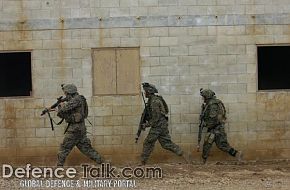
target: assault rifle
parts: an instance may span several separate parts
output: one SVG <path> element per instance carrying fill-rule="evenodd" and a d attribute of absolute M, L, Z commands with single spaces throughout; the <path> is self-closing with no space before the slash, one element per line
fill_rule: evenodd
<path fill-rule="evenodd" d="M 198 140 L 197 151 L 199 151 L 200 147 L 200 145 L 201 137 L 204 126 L 204 116 L 205 108 L 205 104 L 202 104 L 202 108 L 201 113 L 199 119 L 200 120 L 199 127 L 198 136 Z"/>
<path fill-rule="evenodd" d="M 147 122 L 148 114 L 148 107 L 146 102 L 145 101 L 143 93 L 142 92 L 142 97 L 145 107 L 141 116 L 141 118 L 139 124 L 138 130 L 136 134 L 135 143 L 137 143 L 143 129 L 144 132 L 145 130 L 145 129 L 143 125 Z"/>
<path fill-rule="evenodd" d="M 64 99 L 63 96 L 61 96 L 57 98 L 57 102 L 55 103 L 51 106 L 49 107 L 51 108 L 46 108 L 42 111 L 41 116 L 45 115 L 47 113 L 50 119 L 51 126 L 52 130 L 54 130 L 53 123 L 54 122 L 50 115 L 50 110 L 54 109 L 55 108 L 61 103 L 67 101 L 67 100 L 66 96 Z"/>

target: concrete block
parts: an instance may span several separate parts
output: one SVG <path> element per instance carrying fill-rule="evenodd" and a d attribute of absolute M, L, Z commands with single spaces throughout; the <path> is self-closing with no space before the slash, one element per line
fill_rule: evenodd
<path fill-rule="evenodd" d="M 133 16 L 147 16 L 148 14 L 148 7 L 130 7 L 130 15 Z"/>
<path fill-rule="evenodd" d="M 113 115 L 131 115 L 132 113 L 132 106 L 113 106 Z"/>
<path fill-rule="evenodd" d="M 119 0 L 101 0 L 100 3 L 100 7 L 119 7 L 120 3 Z"/>
<path fill-rule="evenodd" d="M 188 6 L 193 5 L 197 5 L 197 0 L 180 0 L 179 3 L 181 5 Z"/>
<path fill-rule="evenodd" d="M 126 17 L 130 16 L 130 9 L 129 7 L 123 8 L 123 7 L 121 8 L 110 8 L 110 16 L 113 17 Z"/>
<path fill-rule="evenodd" d="M 110 31 L 110 36 L 113 37 L 129 37 L 130 35 L 130 29 L 126 28 L 117 28 L 119 29 L 112 28 Z"/>
<path fill-rule="evenodd" d="M 44 127 L 44 119 L 42 118 L 25 118 L 23 121 L 23 123 L 19 124 L 16 125 L 20 127 L 22 126 L 27 128 L 31 128 Z"/>
<path fill-rule="evenodd" d="M 103 126 L 104 124 L 104 117 L 94 117 L 94 126 Z"/>
<path fill-rule="evenodd" d="M 158 58 L 160 59 L 160 65 L 175 65 L 179 63 L 178 57 L 176 56 L 169 56 L 167 57 L 162 57 Z"/>
<path fill-rule="evenodd" d="M 228 93 L 244 94 L 247 93 L 247 84 L 228 84 Z"/>
<path fill-rule="evenodd" d="M 172 133 L 175 134 L 189 134 L 190 132 L 190 125 L 188 124 L 174 124 L 176 125 L 170 127 L 172 127 Z"/>
<path fill-rule="evenodd" d="M 50 137 L 54 136 L 54 132 L 50 129 L 52 128 L 36 128 L 35 131 L 36 132 L 35 137 Z"/>
<path fill-rule="evenodd" d="M 179 56 L 179 60 L 178 63 L 184 65 L 198 65 L 198 56 Z"/>
<path fill-rule="evenodd" d="M 13 137 L 15 138 L 7 138 L 6 141 L 7 146 L 9 147 L 13 146 L 11 147 L 17 147 L 15 146 L 22 148 L 27 146 L 26 139 L 27 138 L 20 137 L 22 138 L 17 138 Z"/>
<path fill-rule="evenodd" d="M 165 36 L 169 36 L 169 28 L 167 27 L 163 27 L 161 28 L 157 27 L 155 28 L 150 28 L 149 31 L 150 36 L 154 37 Z"/>
<path fill-rule="evenodd" d="M 181 138 L 181 143 L 195 143 L 196 141 L 196 137 L 195 139 L 193 134 L 181 134 L 180 140 Z"/>
<path fill-rule="evenodd" d="M 199 118 L 199 115 L 197 114 L 181 114 L 181 123 L 193 123 L 198 122 Z"/>
<path fill-rule="evenodd" d="M 36 135 L 35 130 L 36 132 L 35 128 L 25 129 L 21 128 L 23 129 L 16 129 L 16 136 L 19 137 L 35 137 Z"/>
<path fill-rule="evenodd" d="M 95 116 L 107 116 L 112 115 L 112 107 L 96 107 L 93 109 Z"/>
<path fill-rule="evenodd" d="M 123 116 L 123 125 L 126 126 L 136 126 L 136 128 L 139 124 L 139 123 L 141 116 L 141 112 L 139 115 L 131 116 Z"/>
<path fill-rule="evenodd" d="M 52 38 L 51 31 L 33 31 L 32 34 L 33 39 L 38 40 L 50 40 Z"/>
<path fill-rule="evenodd" d="M 185 104 L 181 105 L 170 105 L 170 113 L 173 114 L 190 113 L 189 112 L 189 106 L 188 104 Z"/>
<path fill-rule="evenodd" d="M 207 46 L 201 45 L 197 46 L 189 46 L 189 55 L 207 55 L 208 49 L 207 51 Z"/>
<path fill-rule="evenodd" d="M 236 64 L 237 62 L 237 56 L 235 55 L 219 55 L 218 58 L 218 63 L 221 64 L 227 65 L 230 64 Z"/>
<path fill-rule="evenodd" d="M 178 5 L 179 1 L 178 3 L 178 0 L 159 0 L 159 6 L 174 6 Z"/>
<path fill-rule="evenodd" d="M 102 102 L 104 106 L 112 106 L 121 105 L 121 97 L 115 96 L 103 96 L 102 100 L 103 98 L 103 101 Z"/>
<path fill-rule="evenodd" d="M 27 147 L 36 147 L 45 146 L 46 144 L 45 138 L 26 138 Z"/>
<path fill-rule="evenodd" d="M 99 107 L 103 105 L 103 98 L 100 96 L 93 96 L 92 99 L 92 106 L 97 107 Z"/>
<path fill-rule="evenodd" d="M 153 56 L 158 56 L 162 57 L 165 56 L 169 56 L 169 48 L 167 47 L 151 47 L 150 50 L 150 55 Z"/>
<path fill-rule="evenodd" d="M 149 47 L 152 46 L 150 47 L 155 46 L 160 46 L 161 44 L 160 45 L 160 41 L 159 37 L 151 37 L 149 38 L 141 38 L 140 45 L 145 46 L 145 47 L 147 46 Z"/>
<path fill-rule="evenodd" d="M 187 6 L 169 6 L 168 9 L 168 13 L 170 13 L 172 15 L 187 15 Z"/>
<path fill-rule="evenodd" d="M 206 6 L 202 6 L 197 5 L 193 6 L 188 6 L 188 14 L 191 15 L 207 15 L 207 8 Z"/>
<path fill-rule="evenodd" d="M 42 99 L 25 99 L 24 102 L 24 108 L 44 108 L 44 100 Z"/>
<path fill-rule="evenodd" d="M 138 127 L 130 126 L 114 126 L 113 133 L 115 135 L 130 135 L 134 134 L 137 128 Z"/>
<path fill-rule="evenodd" d="M 120 7 L 138 7 L 139 3 L 138 1 L 134 0 L 120 0 Z"/>
<path fill-rule="evenodd" d="M 53 71 L 53 78 L 57 79 L 66 78 L 72 78 L 73 76 L 73 69 L 71 68 L 64 68 L 58 67 L 60 68 L 54 68 Z"/>
<path fill-rule="evenodd" d="M 173 125 L 176 124 L 180 124 L 181 122 L 181 115 L 179 114 L 170 114 L 169 123 Z"/>
<path fill-rule="evenodd" d="M 139 0 L 139 6 L 141 7 L 145 6 L 154 7 L 158 7 L 158 1 L 154 0 Z"/>
<path fill-rule="evenodd" d="M 247 66 L 245 65 L 229 65 L 228 68 L 228 73 L 231 74 L 243 74 L 247 73 Z"/>
<path fill-rule="evenodd" d="M 121 98 L 121 105 L 140 105 L 142 103 L 140 97 L 138 96 L 125 96 Z"/>
<path fill-rule="evenodd" d="M 153 16 L 163 16 L 168 14 L 168 7 L 150 7 L 148 10 L 148 15 Z"/>
<path fill-rule="evenodd" d="M 121 125 L 122 123 L 122 117 L 120 116 L 105 116 L 104 119 L 104 125 L 107 126 L 112 126 Z"/>
<path fill-rule="evenodd" d="M 174 56 L 187 55 L 189 54 L 188 50 L 188 46 L 178 46 L 174 47 L 170 47 L 170 56 Z M 175 42 L 174 41 L 169 44 L 174 45 Z"/>
<path fill-rule="evenodd" d="M 104 145 L 120 145 L 122 141 L 122 136 L 118 136 L 114 135 L 115 136 L 104 136 Z"/>
<path fill-rule="evenodd" d="M 140 38 L 149 37 L 149 29 L 147 28 L 131 28 L 130 31 L 130 37 L 136 37 Z M 154 37 L 153 35 L 152 37 Z"/>

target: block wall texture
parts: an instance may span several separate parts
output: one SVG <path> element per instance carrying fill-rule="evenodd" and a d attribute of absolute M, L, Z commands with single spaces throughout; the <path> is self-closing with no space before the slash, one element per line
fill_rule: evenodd
<path fill-rule="evenodd" d="M 194 160 L 200 160 L 200 153 L 194 152 L 197 143 L 198 119 L 202 101 L 199 95 L 199 88 L 212 88 L 216 93 L 218 98 L 224 101 L 228 114 L 226 129 L 230 144 L 244 152 L 246 160 L 285 159 L 290 157 L 290 91 L 279 90 L 263 92 L 257 90 L 257 45 L 273 45 L 290 44 L 290 0 L 0 0 L 0 52 L 21 51 L 32 51 L 32 81 L 33 89 L 31 97 L 0 98 L 0 162 L 4 163 L 54 165 L 59 145 L 63 138 L 64 124 L 51 131 L 49 118 L 39 116 L 43 108 L 51 105 L 62 94 L 60 83 L 75 83 L 80 93 L 86 96 L 89 104 L 89 119 L 93 125 L 87 127 L 94 148 L 114 163 L 125 164 L 138 161 L 145 133 L 136 145 L 134 140 L 143 106 L 141 95 L 135 96 L 93 96 L 92 81 L 92 49 L 106 47 L 140 47 L 141 80 L 155 84 L 170 106 L 169 127 L 173 141 L 193 156 Z M 172 153 L 162 150 L 158 143 L 149 162 L 183 161 Z M 72 165 L 91 161 L 74 149 L 65 164 Z M 233 159 L 232 158 L 213 147 L 211 160 Z"/>

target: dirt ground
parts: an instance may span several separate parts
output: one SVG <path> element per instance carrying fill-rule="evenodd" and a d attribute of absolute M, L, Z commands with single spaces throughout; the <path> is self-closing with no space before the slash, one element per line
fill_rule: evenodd
<path fill-rule="evenodd" d="M 126 188 L 112 188 L 115 189 L 152 189 L 177 190 L 181 189 L 183 190 L 190 189 L 194 190 L 199 189 L 222 190 L 235 189 L 233 190 L 246 189 L 248 190 L 253 189 L 258 190 L 271 189 L 276 190 L 281 189 L 290 190 L 290 161 L 281 161 L 246 162 L 242 163 L 230 162 L 231 161 L 223 162 L 210 162 L 205 165 L 202 165 L 198 163 L 189 164 L 179 163 L 173 163 L 148 165 L 148 166 L 161 167 L 163 171 L 163 177 L 160 179 L 135 179 L 136 187 Z M 15 178 L 14 178 L 12 179 L 0 179 L 0 189 L 46 189 L 44 188 L 24 188 L 19 186 L 20 180 Z M 90 188 L 78 187 L 80 188 L 60 188 L 63 189 L 94 189 Z M 96 189 L 111 189 L 109 188 L 93 188 Z M 58 188 L 49 188 L 52 189 L 60 189 Z"/>

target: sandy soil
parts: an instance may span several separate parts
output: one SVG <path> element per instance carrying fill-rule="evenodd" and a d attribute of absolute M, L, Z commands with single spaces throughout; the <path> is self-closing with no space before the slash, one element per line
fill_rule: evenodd
<path fill-rule="evenodd" d="M 160 179 L 135 179 L 136 187 L 132 188 L 113 188 L 116 189 L 161 189 L 171 190 L 183 189 L 181 190 L 190 189 L 194 190 L 199 189 L 207 189 L 224 190 L 233 189 L 237 190 L 242 189 L 253 189 L 258 190 L 271 189 L 275 190 L 280 189 L 290 190 L 290 161 L 275 161 L 253 162 L 235 163 L 237 162 L 210 162 L 205 165 L 201 165 L 198 163 L 188 164 L 180 163 L 156 164 L 147 166 L 161 167 L 163 171 L 163 177 Z M 20 187 L 20 180 L 16 178 L 6 179 L 0 178 L 0 189 L 46 189 L 44 188 L 26 188 Z M 94 189 L 90 188 L 78 187 L 80 188 L 60 188 L 63 189 Z M 49 188 L 52 189 L 61 189 L 59 188 Z M 101 189 L 110 189 L 108 188 L 98 188 Z M 135 164 L 133 167 L 137 167 Z"/>

